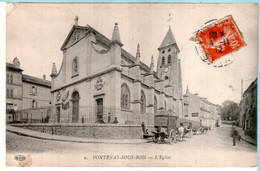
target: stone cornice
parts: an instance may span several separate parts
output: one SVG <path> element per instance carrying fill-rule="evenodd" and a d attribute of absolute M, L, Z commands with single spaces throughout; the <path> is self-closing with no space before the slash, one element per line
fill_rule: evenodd
<path fill-rule="evenodd" d="M 51 90 L 51 94 L 52 93 L 61 89 L 77 84 L 85 81 L 89 81 L 89 79 L 93 79 L 94 78 L 108 73 L 114 71 L 122 72 L 122 70 L 121 69 L 117 67 L 112 67 L 114 68 L 110 68 L 104 71 L 94 74 L 90 76 L 88 76 L 77 81 L 67 84 L 55 89 Z"/>

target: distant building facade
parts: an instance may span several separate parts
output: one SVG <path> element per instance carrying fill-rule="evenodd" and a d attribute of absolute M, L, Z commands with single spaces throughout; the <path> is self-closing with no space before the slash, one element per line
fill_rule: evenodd
<path fill-rule="evenodd" d="M 12 64 L 10 63 L 6 63 L 6 121 L 9 122 L 10 122 L 14 120 L 14 115 L 16 110 L 22 109 L 22 99 L 23 95 L 22 90 L 23 90 L 22 83 L 22 71 L 23 71 L 20 67 L 20 63 L 18 59 L 19 58 L 15 58 Z"/>
<path fill-rule="evenodd" d="M 39 115 L 39 110 L 35 110 L 37 109 L 49 107 L 52 103 L 52 96 L 50 91 L 51 89 L 51 82 L 47 80 L 45 74 L 42 79 L 27 75 L 21 73 L 23 71 L 20 67 L 20 63 L 17 57 L 13 60 L 13 63 L 6 63 L 6 106 L 7 122 L 16 121 L 20 121 L 24 118 L 28 119 L 29 115 L 33 118 L 33 115 Z M 28 113 L 29 109 L 31 111 Z"/>
<path fill-rule="evenodd" d="M 123 44 L 121 41 L 118 26 L 119 25 L 115 24 L 111 40 L 107 38 L 90 26 L 79 26 L 75 23 L 61 48 L 63 55 L 62 64 L 60 69 L 57 73 L 56 65 L 53 63 L 52 74 L 52 90 L 55 109 L 55 115 L 50 119 L 54 122 L 67 123 L 90 122 L 102 123 L 139 124 L 142 122 L 149 125 L 154 125 L 154 116 L 157 114 L 168 114 L 182 117 L 183 109 L 180 59 L 178 59 L 179 49 L 170 27 L 158 50 L 159 54 L 156 73 L 154 69 L 153 55 L 151 59 L 150 67 L 141 62 L 141 58 L 140 45 L 138 44 L 135 58 L 122 48 Z"/>
<path fill-rule="evenodd" d="M 197 93 L 194 94 L 190 93 L 188 88 L 187 86 L 186 95 L 185 93 L 183 97 L 184 99 L 184 118 L 189 120 L 198 121 L 202 126 L 215 127 L 216 125 L 220 126 L 221 122 L 221 117 L 220 110 L 219 106 L 216 105 L 210 102 L 205 98 L 200 97 Z"/>
<path fill-rule="evenodd" d="M 243 93 L 243 97 L 240 103 L 240 126 L 245 130 L 245 134 L 250 136 L 252 137 L 256 137 L 257 133 L 257 78 L 256 80 L 252 82 L 245 92 Z"/>

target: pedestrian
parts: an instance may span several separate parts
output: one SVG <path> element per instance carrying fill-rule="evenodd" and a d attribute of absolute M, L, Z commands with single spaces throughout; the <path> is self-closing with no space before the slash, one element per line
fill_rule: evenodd
<path fill-rule="evenodd" d="M 117 117 L 115 117 L 113 122 L 111 123 L 116 124 L 118 123 Z"/>
<path fill-rule="evenodd" d="M 112 122 L 111 121 L 111 113 L 109 111 L 108 116 L 108 123 Z"/>
<path fill-rule="evenodd" d="M 238 136 L 238 132 L 235 127 L 234 125 L 232 128 L 232 130 L 233 144 L 233 146 L 236 146 L 236 139 Z"/>

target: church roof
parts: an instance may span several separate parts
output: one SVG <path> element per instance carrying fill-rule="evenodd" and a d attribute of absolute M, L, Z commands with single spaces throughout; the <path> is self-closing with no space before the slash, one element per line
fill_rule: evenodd
<path fill-rule="evenodd" d="M 176 45 L 179 51 L 179 49 L 177 45 L 176 41 L 173 35 L 171 28 L 169 27 L 168 31 L 165 36 L 159 48 L 160 50 L 160 48 L 175 44 L 176 44 Z"/>

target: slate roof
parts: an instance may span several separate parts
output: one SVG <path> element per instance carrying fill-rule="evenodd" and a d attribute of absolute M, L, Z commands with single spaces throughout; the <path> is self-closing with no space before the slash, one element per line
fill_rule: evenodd
<path fill-rule="evenodd" d="M 48 87 L 50 88 L 51 86 L 51 82 L 47 80 L 45 80 L 35 77 L 23 74 L 22 77 L 22 81 L 31 83 L 43 86 Z"/>
<path fill-rule="evenodd" d="M 170 45 L 174 45 L 175 44 L 179 52 L 179 49 L 177 45 L 176 41 L 173 35 L 171 28 L 169 27 L 168 31 L 163 40 L 159 48 L 160 50 L 160 48 L 165 47 Z"/>

